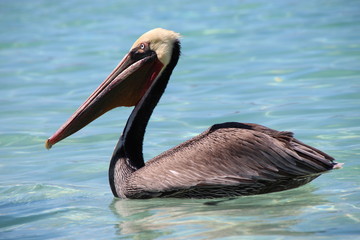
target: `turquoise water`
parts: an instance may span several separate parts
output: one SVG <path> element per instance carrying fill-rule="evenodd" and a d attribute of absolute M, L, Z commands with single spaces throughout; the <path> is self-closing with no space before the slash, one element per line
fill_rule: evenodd
<path fill-rule="evenodd" d="M 247 0 L 214 2 L 206 1 L 39 1 L 0 1 L 0 114 L 0 239 L 298 239 L 360 239 L 360 195 L 359 191 L 360 113 L 360 1 L 253 1 Z M 323 150 L 345 164 L 343 169 L 325 174 L 306 186 L 288 191 L 258 196 L 242 197 L 212 205 L 205 205 L 206 200 L 177 199 L 125 200 L 114 199 L 108 185 L 107 174 L 109 159 L 131 109 L 121 108 L 112 111 L 48 151 L 44 147 L 44 142 L 66 120 L 117 64 L 133 43 L 141 34 L 155 27 L 167 28 L 182 33 L 182 56 L 165 93 L 154 113 L 148 128 L 144 144 L 145 158 L 149 159 L 183 141 L 198 134 L 214 123 L 229 121 L 254 122 L 280 130 L 294 131 L 299 139 Z"/>

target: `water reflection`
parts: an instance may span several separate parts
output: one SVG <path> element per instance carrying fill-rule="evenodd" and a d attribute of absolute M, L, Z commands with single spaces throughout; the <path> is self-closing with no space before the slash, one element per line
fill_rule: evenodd
<path fill-rule="evenodd" d="M 314 187 L 310 186 L 306 186 L 299 189 L 291 190 L 283 192 L 256 196 L 240 197 L 224 201 L 214 205 L 205 204 L 210 200 L 178 199 L 125 200 L 115 199 L 109 207 L 120 220 L 116 226 L 119 235 L 132 235 L 136 234 L 141 239 L 150 239 L 157 238 L 161 236 L 171 236 L 171 239 L 181 239 L 183 235 L 188 239 L 193 237 L 196 238 L 200 237 L 208 239 L 220 238 L 233 236 L 254 235 L 278 235 L 305 236 L 315 234 L 315 232 L 308 231 L 300 229 L 298 225 L 304 221 L 304 217 L 309 211 L 313 211 L 314 207 L 329 203 L 321 195 L 314 193 Z"/>

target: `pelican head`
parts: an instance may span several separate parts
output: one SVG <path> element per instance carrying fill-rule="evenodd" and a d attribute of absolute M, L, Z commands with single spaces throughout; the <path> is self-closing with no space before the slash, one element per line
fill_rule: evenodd
<path fill-rule="evenodd" d="M 173 47 L 176 42 L 179 42 L 180 34 L 165 29 L 157 28 L 145 33 L 134 43 L 130 50 L 104 81 L 77 110 L 45 143 L 45 148 L 50 149 L 56 143 L 76 132 L 106 112 L 114 108 L 122 106 L 136 106 L 152 85 L 154 84 L 171 61 Z"/>

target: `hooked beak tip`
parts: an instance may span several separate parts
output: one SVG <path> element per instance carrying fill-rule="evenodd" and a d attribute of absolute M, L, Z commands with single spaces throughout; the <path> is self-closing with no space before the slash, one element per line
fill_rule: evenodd
<path fill-rule="evenodd" d="M 50 141 L 50 139 L 47 139 L 45 143 L 45 148 L 49 150 L 52 146 L 53 145 Z"/>

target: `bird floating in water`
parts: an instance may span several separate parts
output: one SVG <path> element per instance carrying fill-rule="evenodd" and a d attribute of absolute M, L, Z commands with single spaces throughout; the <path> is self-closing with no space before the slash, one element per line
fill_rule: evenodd
<path fill-rule="evenodd" d="M 109 180 L 112 191 L 115 197 L 126 198 L 148 198 L 159 197 L 194 198 L 211 198 L 270 193 L 295 188 L 310 182 L 321 174 L 335 168 L 339 168 L 342 164 L 337 164 L 332 157 L 321 151 L 305 144 L 294 138 L 292 132 L 278 131 L 260 125 L 249 123 L 228 122 L 213 125 L 209 129 L 197 136 L 165 152 L 145 163 L 143 157 L 143 141 L 146 127 L 152 113 L 163 93 L 180 56 L 180 35 L 172 31 L 156 28 L 142 35 L 134 44 L 119 64 L 105 80 L 64 124 L 59 128 L 57 132 L 46 141 L 46 148 L 50 149 L 53 145 L 79 130 L 106 112 L 116 107 L 123 106 L 135 106 L 128 120 L 111 158 L 109 170 Z"/>

